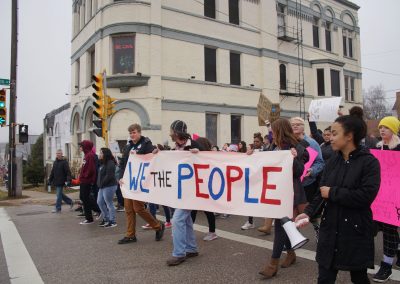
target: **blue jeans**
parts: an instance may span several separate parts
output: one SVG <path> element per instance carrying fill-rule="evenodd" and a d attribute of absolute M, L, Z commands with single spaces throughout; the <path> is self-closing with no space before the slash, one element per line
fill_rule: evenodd
<path fill-rule="evenodd" d="M 115 213 L 116 211 L 113 202 L 113 198 L 115 193 L 117 189 L 117 185 L 108 187 L 102 188 L 100 188 L 98 194 L 97 203 L 100 209 L 103 216 L 103 219 L 107 222 L 115 222 Z"/>
<path fill-rule="evenodd" d="M 191 210 L 180 209 L 176 209 L 172 220 L 173 226 L 172 225 L 173 247 L 173 251 L 172 255 L 175 257 L 182 257 L 186 256 L 186 253 L 191 252 L 197 252 L 197 246 L 196 239 L 193 228 L 193 224 L 191 216 Z"/>
<path fill-rule="evenodd" d="M 166 222 L 170 222 L 171 217 L 170 212 L 170 208 L 168 206 L 164 206 L 163 204 L 162 208 L 163 207 L 166 219 Z M 149 210 L 151 214 L 155 219 L 156 217 L 157 205 L 152 203 L 149 203 Z"/>
<path fill-rule="evenodd" d="M 63 186 L 56 186 L 56 206 L 55 206 L 57 211 L 61 211 L 62 201 L 63 201 L 68 204 L 71 205 L 73 201 L 67 196 L 63 193 Z"/>

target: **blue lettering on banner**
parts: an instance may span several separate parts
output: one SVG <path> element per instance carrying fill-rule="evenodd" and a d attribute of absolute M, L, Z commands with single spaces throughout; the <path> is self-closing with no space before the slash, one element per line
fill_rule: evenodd
<path fill-rule="evenodd" d="M 245 197 L 244 201 L 247 203 L 258 203 L 258 198 L 250 198 L 249 195 L 250 191 L 249 184 L 249 168 L 245 168 Z"/>
<path fill-rule="evenodd" d="M 209 193 L 212 198 L 212 199 L 217 200 L 221 197 L 224 191 L 225 183 L 224 177 L 223 173 L 221 169 L 217 167 L 214 167 L 210 173 L 208 185 Z M 213 191 L 212 187 L 214 175 L 216 172 L 220 175 L 221 181 L 220 189 L 218 194 L 214 194 Z"/>
<path fill-rule="evenodd" d="M 132 190 L 132 187 L 136 192 L 139 182 L 139 178 L 141 171 L 142 167 L 142 163 L 140 163 L 140 166 L 138 171 L 137 174 L 136 179 L 135 176 L 132 176 L 132 163 L 130 162 L 128 162 L 129 171 L 129 175 L 130 179 L 129 178 L 130 184 L 130 190 Z"/>
<path fill-rule="evenodd" d="M 193 177 L 193 169 L 190 165 L 186 163 L 187 164 L 179 164 L 178 167 L 178 199 L 181 199 L 182 197 L 182 181 Z M 185 168 L 189 170 L 189 174 L 183 175 L 182 172 Z"/>
<path fill-rule="evenodd" d="M 145 168 L 149 166 L 151 164 L 149 163 L 144 163 L 143 167 L 142 168 L 140 183 L 140 188 L 142 192 L 144 192 L 149 193 L 149 189 L 144 188 L 142 185 L 142 183 L 145 179 L 146 178 L 144 174 Z"/>

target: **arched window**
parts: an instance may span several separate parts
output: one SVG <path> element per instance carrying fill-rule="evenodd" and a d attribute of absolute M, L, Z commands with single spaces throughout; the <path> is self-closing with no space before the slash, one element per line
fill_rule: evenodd
<path fill-rule="evenodd" d="M 287 90 L 287 82 L 286 69 L 286 65 L 284 64 L 280 64 L 279 68 L 280 72 L 280 89 L 283 90 Z"/>

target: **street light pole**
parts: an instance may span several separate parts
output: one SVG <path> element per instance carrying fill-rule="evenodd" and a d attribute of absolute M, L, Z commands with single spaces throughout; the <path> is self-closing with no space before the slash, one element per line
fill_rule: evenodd
<path fill-rule="evenodd" d="M 16 195 L 16 148 L 15 138 L 16 116 L 16 94 L 17 86 L 16 82 L 17 76 L 17 58 L 18 36 L 18 22 L 17 18 L 18 4 L 18 0 L 12 0 L 12 20 L 11 43 L 11 50 L 10 85 L 10 95 L 9 126 L 9 160 L 8 164 L 9 170 L 9 184 L 8 193 L 9 197 L 15 197 Z"/>

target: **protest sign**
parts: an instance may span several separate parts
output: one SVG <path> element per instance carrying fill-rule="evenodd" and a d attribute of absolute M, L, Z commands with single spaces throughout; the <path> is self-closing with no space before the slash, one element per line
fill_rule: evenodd
<path fill-rule="evenodd" d="M 271 103 L 272 102 L 262 94 L 260 94 L 259 101 L 257 105 L 257 112 L 258 116 L 259 126 L 264 126 L 266 125 L 265 121 L 267 120 L 271 123 L 276 120 L 280 117 L 280 105 Z"/>
<path fill-rule="evenodd" d="M 400 152 L 395 151 L 375 150 L 370 150 L 373 155 L 379 160 L 381 169 L 381 182 L 379 192 L 371 206 L 373 213 L 373 218 L 374 220 L 397 226 L 400 226 L 400 191 L 398 190 L 400 185 L 400 176 L 397 171 L 400 167 Z"/>
<path fill-rule="evenodd" d="M 216 152 L 202 152 L 195 154 L 185 151 L 162 151 L 157 154 L 137 155 L 131 154 L 124 173 L 122 191 L 125 198 L 169 206 L 175 208 L 190 209 L 248 216 L 279 218 L 286 216 L 291 217 L 293 213 L 293 188 L 292 173 L 293 157 L 290 151 L 257 152 L 252 155 L 238 153 Z"/>
<path fill-rule="evenodd" d="M 338 114 L 338 112 L 341 100 L 341 97 L 332 97 L 334 98 L 320 99 L 316 100 L 312 100 L 309 107 L 309 121 L 313 121 L 315 122 L 319 121 L 324 122 L 332 122 L 337 118 Z"/>
<path fill-rule="evenodd" d="M 311 167 L 315 160 L 318 155 L 318 152 L 313 149 L 314 148 L 308 147 L 306 149 L 309 154 L 309 160 L 304 166 L 304 170 L 303 174 L 300 179 L 301 179 L 302 182 L 307 172 Z"/>

